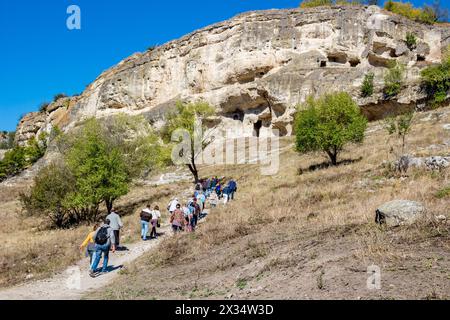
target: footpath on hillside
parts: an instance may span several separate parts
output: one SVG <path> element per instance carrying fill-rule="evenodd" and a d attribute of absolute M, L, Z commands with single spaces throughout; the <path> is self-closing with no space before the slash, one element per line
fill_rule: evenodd
<path fill-rule="evenodd" d="M 113 280 L 124 265 L 131 262 L 155 248 L 166 238 L 172 235 L 170 231 L 170 226 L 165 226 L 159 230 L 162 235 L 156 239 L 149 241 L 144 241 L 126 246 L 127 251 L 117 251 L 109 257 L 109 272 L 97 278 L 91 278 L 89 275 L 89 266 L 88 259 L 82 259 L 77 264 L 54 276 L 48 279 L 35 281 L 4 290 L 0 290 L 0 300 L 79 300 L 88 292 L 105 286 Z"/>

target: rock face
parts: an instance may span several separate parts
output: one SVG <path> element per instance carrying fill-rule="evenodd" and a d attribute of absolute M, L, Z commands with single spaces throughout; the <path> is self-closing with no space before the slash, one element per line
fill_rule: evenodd
<path fill-rule="evenodd" d="M 35 137 L 37 138 L 41 133 L 45 132 L 49 133 L 55 127 L 62 129 L 70 124 L 70 112 L 78 100 L 79 97 L 74 97 L 70 98 L 62 98 L 50 104 L 43 110 L 39 112 L 33 112 L 25 115 L 20 121 L 16 129 L 15 142 L 20 145 L 26 145 L 29 140 Z"/>
<path fill-rule="evenodd" d="M 230 130 L 236 136 L 273 135 L 276 128 L 280 135 L 291 135 L 293 116 L 298 104 L 304 102 L 308 95 L 319 95 L 329 91 L 343 90 L 351 94 L 370 119 L 377 119 L 390 112 L 398 112 L 415 107 L 425 96 L 419 89 L 419 76 L 421 68 L 441 60 L 441 49 L 450 44 L 450 28 L 443 26 L 430 26 L 416 23 L 400 16 L 392 15 L 375 6 L 336 6 L 306 9 L 278 10 L 250 12 L 194 32 L 184 37 L 143 53 L 138 53 L 126 59 L 97 78 L 76 101 L 70 100 L 71 107 L 59 113 L 68 119 L 61 122 L 69 128 L 83 118 L 92 116 L 103 117 L 116 113 L 143 114 L 157 126 L 162 124 L 165 114 L 178 100 L 191 101 L 204 100 L 213 105 L 218 111 L 218 120 L 213 122 L 221 130 Z M 382 92 L 384 74 L 387 66 L 392 59 L 407 64 L 407 77 L 401 94 L 394 100 L 385 101 Z M 20 123 L 18 129 L 18 141 L 24 141 L 56 121 L 54 113 L 62 108 L 39 114 L 27 115 Z M 375 92 L 373 97 L 360 98 L 360 87 L 365 74 L 370 71 L 375 74 Z M 417 48 L 412 51 L 405 44 L 406 32 L 413 32 L 418 40 Z"/>
<path fill-rule="evenodd" d="M 425 207 L 421 204 L 417 202 L 404 200 L 396 200 L 384 204 L 377 209 L 376 214 L 376 222 L 380 224 L 385 224 L 389 227 L 394 227 L 402 225 L 409 225 L 415 222 L 420 217 L 425 213 Z"/>

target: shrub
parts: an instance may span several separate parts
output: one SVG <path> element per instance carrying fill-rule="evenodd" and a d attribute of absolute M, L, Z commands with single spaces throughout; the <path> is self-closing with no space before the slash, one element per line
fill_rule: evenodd
<path fill-rule="evenodd" d="M 301 8 L 309 8 L 321 6 L 329 6 L 333 5 L 333 1 L 331 0 L 304 0 L 300 5 Z"/>
<path fill-rule="evenodd" d="M 50 104 L 51 103 L 45 102 L 43 103 L 41 103 L 39 107 L 39 111 L 41 112 L 45 112 L 47 108 Z"/>
<path fill-rule="evenodd" d="M 77 212 L 68 208 L 68 199 L 70 195 L 76 192 L 74 178 L 70 170 L 64 164 L 52 164 L 47 167 L 43 168 L 34 179 L 32 188 L 29 194 L 21 194 L 20 199 L 22 204 L 25 209 L 27 214 L 31 216 L 46 216 L 56 227 L 61 228 L 70 225 L 70 220 L 73 220 Z"/>
<path fill-rule="evenodd" d="M 373 95 L 374 89 L 374 74 L 370 72 L 371 73 L 366 74 L 364 78 L 361 90 L 361 96 L 364 97 L 368 97 Z"/>
<path fill-rule="evenodd" d="M 367 124 L 367 119 L 362 115 L 360 110 L 349 94 L 342 92 L 341 93 L 327 94 L 316 100 L 311 97 L 306 102 L 306 110 L 298 111 L 295 122 L 296 136 L 296 148 L 300 153 L 304 153 L 312 151 L 323 151 L 328 155 L 333 165 L 337 165 L 337 161 L 338 153 L 343 150 L 346 144 L 351 142 L 358 143 L 362 142 L 364 138 L 364 134 Z"/>
<path fill-rule="evenodd" d="M 16 132 L 3 132 L 3 133 L 6 137 L 4 141 L 1 143 L 0 144 L 0 149 L 4 150 L 11 149 L 14 147 L 15 133 Z"/>
<path fill-rule="evenodd" d="M 67 96 L 67 95 L 63 93 L 58 93 L 60 94 L 56 94 L 53 99 L 53 102 L 55 102 L 59 100 L 59 99 L 66 98 Z"/>
<path fill-rule="evenodd" d="M 401 115 L 397 117 L 388 117 L 384 120 L 385 122 L 385 128 L 388 132 L 389 135 L 397 135 L 401 141 L 401 155 L 405 154 L 406 141 L 406 137 L 410 131 L 413 123 L 414 116 L 414 112 Z"/>
<path fill-rule="evenodd" d="M 416 21 L 429 24 L 432 24 L 438 21 L 442 21 L 446 19 L 447 15 L 447 11 L 442 9 L 439 1 L 435 1 L 435 2 L 432 6 L 424 5 L 423 8 L 414 8 L 412 4 L 408 2 L 405 3 L 401 2 L 397 2 L 390 0 L 388 0 L 385 4 L 384 8 L 389 11 L 403 16 Z"/>
<path fill-rule="evenodd" d="M 387 98 L 393 97 L 400 93 L 404 77 L 405 70 L 405 66 L 395 61 L 390 64 L 388 71 L 385 76 L 384 80 L 385 82 L 384 93 Z"/>
<path fill-rule="evenodd" d="M 411 50 L 414 50 L 416 47 L 417 43 L 417 39 L 414 33 L 408 32 L 406 35 L 406 43 L 407 47 Z"/>
<path fill-rule="evenodd" d="M 47 148 L 46 135 L 40 135 L 39 139 L 34 138 L 29 140 L 27 146 L 14 146 L 14 148 L 6 153 L 4 157 L 0 162 L 0 182 L 10 177 L 14 176 L 18 174 L 41 158 L 44 155 Z"/>
<path fill-rule="evenodd" d="M 421 80 L 429 98 L 432 102 L 432 104 L 438 104 L 443 102 L 446 100 L 450 87 L 450 46 L 444 56 L 443 61 L 441 64 L 425 68 L 421 73 Z"/>

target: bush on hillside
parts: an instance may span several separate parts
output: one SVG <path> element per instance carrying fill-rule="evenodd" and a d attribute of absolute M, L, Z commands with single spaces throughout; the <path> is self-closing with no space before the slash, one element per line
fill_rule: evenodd
<path fill-rule="evenodd" d="M 365 75 L 362 86 L 361 91 L 361 96 L 364 97 L 368 97 L 373 95 L 374 89 L 374 74 L 371 72 L 369 72 L 369 73 Z"/>
<path fill-rule="evenodd" d="M 384 79 L 385 83 L 384 92 L 386 98 L 390 98 L 394 97 L 400 93 L 402 86 L 405 74 L 405 66 L 402 64 L 395 61 L 392 61 L 389 66 L 389 68 L 386 74 Z"/>
<path fill-rule="evenodd" d="M 304 0 L 300 5 L 301 8 L 309 8 L 323 6 L 329 6 L 333 5 L 333 1 L 331 0 Z"/>
<path fill-rule="evenodd" d="M 421 73 L 421 77 L 423 85 L 426 91 L 429 98 L 434 105 L 444 102 L 447 98 L 450 88 L 450 46 L 444 56 L 442 63 L 437 65 L 426 67 Z"/>
<path fill-rule="evenodd" d="M 307 100 L 306 105 L 299 107 L 307 109 L 298 111 L 295 122 L 296 138 L 296 148 L 300 153 L 304 153 L 314 151 L 323 151 L 328 155 L 333 165 L 337 165 L 337 161 L 338 155 L 343 149 L 346 144 L 351 142 L 358 143 L 362 142 L 364 138 L 364 134 L 367 124 L 367 120 L 361 113 L 360 109 L 348 93 L 340 92 L 342 93 L 327 94 L 315 100 L 311 97 Z"/>
<path fill-rule="evenodd" d="M 447 18 L 447 11 L 441 8 L 440 1 L 436 1 L 431 5 L 425 5 L 421 8 L 415 8 L 411 3 L 407 2 L 406 3 L 389 0 L 385 4 L 384 8 L 389 11 L 403 16 L 416 21 L 424 23 L 431 24 L 441 21 L 445 21 Z"/>
<path fill-rule="evenodd" d="M 34 138 L 29 140 L 26 146 L 14 146 L 14 148 L 6 153 L 4 157 L 0 162 L 0 182 L 5 180 L 20 173 L 38 160 L 44 155 L 47 148 L 47 136 L 44 134 L 37 139 Z"/>
<path fill-rule="evenodd" d="M 414 50 L 416 47 L 417 43 L 417 39 L 414 33 L 408 32 L 407 31 L 406 37 L 406 41 L 405 39 L 406 44 L 409 49 L 410 50 Z"/>
<path fill-rule="evenodd" d="M 58 93 L 60 94 L 56 94 L 53 99 L 53 102 L 55 102 L 59 100 L 60 99 L 65 98 L 68 96 L 64 93 Z"/>

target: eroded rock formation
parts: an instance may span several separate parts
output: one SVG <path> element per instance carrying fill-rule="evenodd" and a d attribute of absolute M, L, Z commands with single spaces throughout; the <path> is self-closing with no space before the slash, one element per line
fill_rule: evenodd
<path fill-rule="evenodd" d="M 69 128 L 82 118 L 93 116 L 102 117 L 121 112 L 132 114 L 145 114 L 156 126 L 161 125 L 165 113 L 179 100 L 191 101 L 204 100 L 216 107 L 219 116 L 213 123 L 224 130 L 231 129 L 237 135 L 273 135 L 273 129 L 278 129 L 281 135 L 291 135 L 293 116 L 297 105 L 305 100 L 308 95 L 319 95 L 329 91 L 343 90 L 350 93 L 371 119 L 379 118 L 388 112 L 414 107 L 424 99 L 424 93 L 420 90 L 419 75 L 422 68 L 430 64 L 440 62 L 442 49 L 450 43 L 450 28 L 446 26 L 430 26 L 417 23 L 402 17 L 390 14 L 377 7 L 337 6 L 306 9 L 276 10 L 244 13 L 234 18 L 202 29 L 149 51 L 133 55 L 99 76 L 80 97 L 71 100 L 66 107 L 52 105 L 45 113 L 28 115 L 19 123 L 17 141 L 23 141 L 56 123 Z M 388 62 L 396 60 L 407 65 L 407 77 L 401 94 L 394 100 L 386 101 L 382 95 L 383 78 Z M 368 98 L 360 98 L 360 86 L 367 71 L 375 73 L 375 94 Z M 417 49 L 409 50 L 405 42 L 407 32 L 413 32 L 417 38 Z"/>

